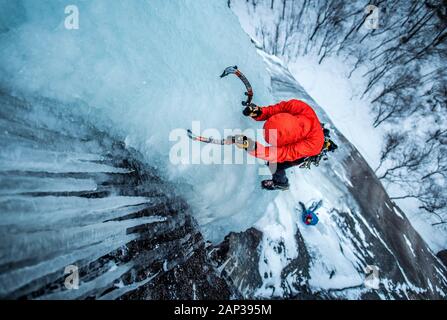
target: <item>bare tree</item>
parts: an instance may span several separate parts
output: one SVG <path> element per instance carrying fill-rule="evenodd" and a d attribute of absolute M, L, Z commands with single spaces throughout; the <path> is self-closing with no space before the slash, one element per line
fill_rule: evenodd
<path fill-rule="evenodd" d="M 379 178 L 386 184 L 399 186 L 402 193 L 394 199 L 409 198 L 419 199 L 421 209 L 447 220 L 446 204 L 447 170 L 446 162 L 447 126 L 447 72 L 444 64 L 447 59 L 447 0 L 360 0 L 356 1 L 326 0 L 304 1 L 282 0 L 252 0 L 253 7 L 262 6 L 272 12 L 272 17 L 261 18 L 257 30 L 266 51 L 293 61 L 298 55 L 310 54 L 318 57 L 320 63 L 330 56 L 337 55 L 350 65 L 349 77 L 358 70 L 366 70 L 363 74 L 367 84 L 362 89 L 364 96 L 370 99 L 374 126 L 390 128 L 385 138 L 381 156 L 376 172 Z M 364 28 L 369 13 L 365 13 L 366 6 L 372 4 L 380 9 L 380 22 L 378 30 Z M 421 124 L 430 130 L 421 130 Z"/>

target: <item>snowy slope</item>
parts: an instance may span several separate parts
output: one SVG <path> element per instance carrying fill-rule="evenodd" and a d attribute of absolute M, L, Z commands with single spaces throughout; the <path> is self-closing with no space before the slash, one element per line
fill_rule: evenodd
<path fill-rule="evenodd" d="M 289 62 L 288 67 L 292 74 L 309 94 L 321 105 L 325 105 L 325 110 L 331 118 L 336 126 L 362 155 L 371 167 L 375 169 L 379 166 L 381 150 L 383 143 L 383 136 L 387 130 L 372 127 L 373 118 L 370 112 L 372 108 L 367 98 L 361 96 L 364 80 L 360 73 L 355 73 L 348 79 L 347 75 L 350 71 L 350 66 L 335 58 L 328 58 L 319 65 L 317 59 L 310 57 L 297 57 L 295 62 Z M 419 202 L 414 199 L 396 199 L 395 201 L 399 206 L 415 228 L 435 253 L 439 252 L 445 248 L 447 236 L 447 229 L 442 225 L 432 226 L 440 220 L 436 215 L 421 211 Z M 392 197 L 401 194 L 402 190 L 398 187 L 386 184 L 387 191 Z M 323 83 L 331 83 L 331 86 L 321 85 Z"/>
<path fill-rule="evenodd" d="M 266 209 L 266 213 L 254 226 L 263 233 L 258 243 L 251 230 L 229 237 L 231 249 L 220 259 L 226 261 L 225 270 L 245 297 L 337 298 L 360 299 L 378 298 L 385 299 L 444 298 L 447 293 L 446 268 L 435 256 L 399 209 L 391 201 L 369 166 L 352 144 L 332 125 L 331 129 L 335 141 L 340 145 L 340 149 L 318 168 L 288 170 L 291 186 L 290 191 L 278 192 L 276 198 Z M 271 76 L 272 94 L 279 100 L 295 98 L 304 100 L 315 108 L 320 119 L 327 124 L 331 124 L 324 111 L 302 88 L 279 59 L 258 51 L 263 56 Z M 323 207 L 318 210 L 320 222 L 315 226 L 307 226 L 302 222 L 298 202 L 308 204 L 323 199 Z M 258 264 L 254 267 L 238 256 L 239 244 L 259 251 Z M 256 284 L 246 278 L 252 272 L 258 272 L 263 281 Z M 372 279 L 367 277 L 371 269 L 378 270 L 378 278 Z M 251 272 L 245 270 L 251 265 Z"/>
<path fill-rule="evenodd" d="M 360 63 L 356 72 L 353 71 L 354 62 L 347 56 L 342 54 L 328 55 L 320 62 L 324 50 L 318 45 L 311 45 L 306 37 L 310 37 L 314 30 L 317 13 L 314 9 L 320 6 L 321 2 L 313 6 L 312 2 L 279 1 L 261 0 L 253 1 L 234 0 L 229 1 L 231 8 L 239 18 L 242 27 L 251 37 L 257 40 L 265 51 L 272 53 L 287 61 L 289 70 L 316 102 L 322 105 L 337 127 L 365 158 L 370 166 L 374 169 L 378 168 L 380 161 L 381 150 L 384 146 L 383 138 L 386 133 L 392 131 L 397 126 L 384 123 L 377 128 L 373 127 L 374 118 L 372 113 L 371 98 L 363 95 L 366 85 L 367 62 Z M 447 234 L 446 224 L 439 224 L 440 218 L 436 215 L 420 209 L 421 203 L 414 198 L 394 199 L 413 225 L 434 252 L 445 249 Z M 387 182 L 385 186 L 389 194 L 393 197 L 398 197 L 402 195 L 402 186 Z M 425 132 L 428 128 L 419 124 L 430 122 L 426 119 L 420 119 L 418 126 L 413 126 L 412 130 Z M 360 14 L 367 3 L 357 2 L 349 2 L 351 8 L 358 8 Z M 317 43 L 324 41 L 322 36 L 317 35 L 313 40 Z M 300 10 L 308 4 L 305 11 Z M 387 37 L 387 31 L 381 35 Z M 367 50 L 366 43 L 362 47 Z M 371 46 L 376 46 L 375 40 Z M 385 166 L 380 166 L 383 171 Z M 349 16 L 348 21 L 353 17 Z"/>

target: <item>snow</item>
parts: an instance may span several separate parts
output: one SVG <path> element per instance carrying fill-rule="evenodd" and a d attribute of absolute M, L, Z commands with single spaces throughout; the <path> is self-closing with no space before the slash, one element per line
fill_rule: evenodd
<path fill-rule="evenodd" d="M 264 216 L 254 226 L 263 232 L 263 239 L 259 247 L 261 254 L 259 269 L 260 274 L 263 278 L 263 284 L 255 295 L 264 298 L 298 295 L 297 287 L 290 284 L 298 284 L 308 287 L 313 293 L 328 292 L 334 297 L 357 299 L 372 288 L 367 286 L 365 269 L 375 258 L 368 238 L 375 238 L 391 256 L 395 258 L 395 263 L 404 282 L 393 283 L 385 278 L 374 279 L 375 286 L 384 284 L 389 293 L 396 291 L 398 296 L 407 297 L 410 291 L 422 293 L 426 291 L 411 282 L 400 262 L 375 225 L 369 223 L 365 213 L 360 210 L 352 196 L 352 184 L 343 165 L 343 159 L 349 155 L 342 151 L 333 156 L 334 160 L 323 163 L 318 169 L 308 170 L 293 168 L 288 170 L 290 190 L 282 192 L 278 192 L 274 202 L 268 207 Z M 325 116 L 319 106 L 297 85 L 292 85 L 293 80 L 285 69 L 280 68 L 277 60 L 260 51 L 273 78 L 279 79 L 279 86 L 272 86 L 272 92 L 277 100 L 288 99 L 294 96 L 305 100 L 315 107 L 318 115 L 331 125 L 331 120 Z M 307 206 L 323 198 L 323 205 L 318 211 L 320 222 L 315 226 L 307 226 L 302 223 L 298 202 L 304 202 Z M 286 278 L 281 277 L 284 268 L 295 258 L 299 258 L 300 249 L 306 250 L 309 255 L 309 279 L 305 278 L 300 270 L 288 274 Z M 304 243 L 297 242 L 296 233 L 301 233 Z M 383 299 L 389 299 L 393 296 L 380 294 Z M 393 212 L 389 204 L 385 205 Z M 297 249 L 297 245 L 306 247 Z M 405 218 L 397 212 L 398 217 Z M 409 246 L 414 256 L 413 248 Z"/>
<path fill-rule="evenodd" d="M 263 232 L 262 249 L 260 258 L 259 273 L 264 279 L 262 287 L 258 290 L 257 295 L 267 297 L 272 295 L 281 296 L 284 294 L 281 284 L 282 281 L 281 276 L 282 269 L 287 266 L 291 259 L 296 258 L 298 253 L 296 242 L 294 238 L 296 231 L 296 221 L 300 220 L 298 214 L 289 214 L 294 211 L 295 203 L 282 194 L 277 197 L 274 202 L 269 205 L 264 216 L 256 223 L 255 227 Z"/>
<path fill-rule="evenodd" d="M 303 56 L 297 58 L 288 64 L 290 72 L 319 105 L 324 106 L 325 111 L 331 119 L 335 125 L 343 134 L 356 148 L 368 162 L 372 168 L 376 168 L 379 164 L 382 141 L 382 131 L 373 128 L 368 99 L 360 97 L 363 84 L 365 80 L 360 76 L 361 72 L 354 73 L 350 79 L 346 78 L 350 71 L 349 65 L 335 58 L 328 58 L 319 64 L 315 57 Z"/>
<path fill-rule="evenodd" d="M 404 219 L 404 218 L 401 213 L 400 213 L 398 209 L 395 209 L 397 208 L 393 206 L 393 210 L 398 217 L 402 219 Z"/>
<path fill-rule="evenodd" d="M 406 238 L 405 233 L 403 236 L 407 245 L 411 251 L 412 254 L 415 258 L 416 256 L 416 255 L 413 248 L 411 243 L 407 237 Z"/>
<path fill-rule="evenodd" d="M 446 249 L 447 239 L 447 227 L 444 225 L 440 225 L 439 227 L 435 227 L 431 224 L 439 222 L 439 220 L 436 216 L 416 210 L 418 203 L 412 199 L 405 199 L 404 201 L 400 200 L 395 200 L 399 205 L 406 213 L 406 215 L 412 225 L 418 232 L 424 240 L 429 246 L 432 251 L 437 252 Z"/>
<path fill-rule="evenodd" d="M 316 55 L 309 52 L 307 56 L 289 56 L 284 57 L 288 64 L 278 63 L 287 68 L 304 89 L 312 98 L 310 102 L 315 101 L 318 105 L 322 106 L 333 124 L 356 148 L 367 161 L 372 169 L 376 169 L 380 162 L 380 154 L 383 143 L 383 137 L 388 125 L 383 125 L 378 128 L 372 126 L 373 118 L 370 112 L 369 98 L 361 96 L 365 80 L 362 76 L 364 70 L 360 70 L 349 76 L 352 64 L 337 57 L 325 59 L 320 65 L 317 60 Z M 290 21 L 281 21 L 282 2 L 259 1 L 256 5 L 245 1 L 231 1 L 232 9 L 238 17 L 243 28 L 253 38 L 260 48 L 266 48 L 269 52 L 275 51 L 277 43 L 279 48 L 278 56 L 281 56 L 281 47 L 284 35 L 284 25 L 291 25 Z M 432 224 L 440 222 L 436 216 L 423 213 L 419 207 L 419 203 L 410 199 L 394 200 L 402 211 L 390 207 L 388 201 L 384 204 L 399 217 L 404 220 L 409 219 L 412 225 L 420 234 L 434 252 L 445 249 L 447 228 L 443 224 L 435 228 Z M 373 256 L 372 251 L 368 250 L 364 232 L 369 233 L 379 239 L 388 250 L 392 253 L 376 229 L 371 227 L 363 217 L 361 212 L 357 215 L 354 209 L 341 208 L 349 212 L 355 222 L 354 228 L 356 235 L 346 235 L 357 249 L 360 242 L 363 246 L 363 254 L 356 257 Z M 353 187 L 342 167 L 332 166 L 334 174 L 348 187 Z M 329 208 L 334 207 L 340 209 L 339 204 L 326 201 L 325 196 L 333 190 L 329 190 L 321 195 L 312 195 L 312 197 L 322 197 Z M 390 195 L 401 195 L 401 190 L 389 186 L 385 186 Z M 412 124 L 412 130 L 424 131 L 427 126 L 419 126 L 412 123 L 401 125 L 407 127 Z M 314 272 L 313 280 L 318 276 L 324 279 L 327 275 L 323 267 L 319 272 Z M 407 281 L 399 286 L 404 293 L 407 288 L 417 288 Z M 300 96 L 300 89 L 294 91 L 299 98 L 309 101 L 307 95 Z M 299 30 L 306 30 L 305 20 L 300 20 Z M 330 256 L 317 256 L 314 252 L 317 260 L 334 259 Z M 291 187 L 290 193 L 300 192 L 300 198 L 305 196 L 302 190 L 296 190 Z M 276 39 L 275 31 L 279 25 L 280 30 L 279 39 Z M 294 45 L 290 45 L 287 50 L 294 53 Z M 303 234 L 305 241 L 309 242 L 309 234 Z M 319 186 L 326 184 L 318 176 Z M 406 279 L 406 276 L 402 267 L 397 265 Z M 344 270 L 350 270 L 340 264 L 338 267 Z M 268 65 L 268 70 L 274 70 L 275 66 Z M 312 193 L 309 186 L 304 193 Z M 413 249 L 410 245 L 411 254 L 415 256 Z M 270 5 L 276 6 L 274 10 L 270 10 Z M 347 294 L 347 290 L 343 290 L 343 295 Z M 270 61 L 278 61 L 276 57 Z M 297 46 L 301 46 L 298 39 Z M 427 119 L 420 119 L 428 123 Z M 300 178 L 300 184 L 304 183 Z"/>
<path fill-rule="evenodd" d="M 318 210 L 320 222 L 313 228 L 305 225 L 299 217 L 296 218 L 298 226 L 306 244 L 307 249 L 313 257 L 313 264 L 310 271 L 310 279 L 309 284 L 314 290 L 321 289 L 336 288 L 336 289 L 355 286 L 363 283 L 363 279 L 356 268 L 356 264 L 361 264 L 356 258 L 353 252 L 353 246 L 340 236 L 340 225 L 336 223 L 328 209 L 332 207 L 337 203 L 336 199 L 342 196 L 338 190 L 331 190 L 330 183 L 327 183 L 319 177 L 319 181 L 326 186 L 326 190 L 318 190 L 312 187 L 312 182 L 317 177 L 310 177 L 309 172 L 302 173 L 295 170 L 292 176 L 295 181 L 293 185 L 296 191 L 294 194 L 295 201 L 304 201 L 307 206 L 316 199 L 324 199 L 323 207 Z"/>
<path fill-rule="evenodd" d="M 256 294 L 261 297 L 279 297 L 285 294 L 293 294 L 297 292 L 285 292 L 283 281 L 281 275 L 283 268 L 293 259 L 297 257 L 297 243 L 295 237 L 296 233 L 300 232 L 304 240 L 304 244 L 311 258 L 308 285 L 313 292 L 331 289 L 339 290 L 353 297 L 359 296 L 363 292 L 359 288 L 363 286 L 365 261 L 361 257 L 371 255 L 364 240 L 365 235 L 360 225 L 366 222 L 357 220 L 357 216 L 351 210 L 351 204 L 355 209 L 355 204 L 348 201 L 349 187 L 352 187 L 343 167 L 335 161 L 330 169 L 324 165 L 312 170 L 306 170 L 294 168 L 288 170 L 290 189 L 277 195 L 273 203 L 269 205 L 264 216 L 254 226 L 263 232 L 259 270 L 261 276 L 268 275 L 263 280 L 263 284 Z M 307 226 L 302 222 L 300 209 L 298 203 L 302 202 L 307 206 L 323 198 L 323 206 L 317 211 L 320 222 L 315 226 Z M 276 65 L 278 60 L 260 52 L 273 76 L 290 77 Z M 337 213 L 332 211 L 333 208 L 350 213 L 355 222 L 355 236 L 344 225 L 343 220 Z M 295 97 L 301 91 L 287 87 L 277 88 L 278 92 L 272 91 L 277 100 Z M 311 105 L 317 106 L 309 97 L 304 94 L 298 98 L 308 100 Z M 293 282 L 293 277 L 299 277 L 299 272 L 285 280 L 289 283 Z M 344 184 L 334 183 L 333 179 L 344 182 Z"/>
<path fill-rule="evenodd" d="M 293 75 L 318 104 L 324 106 L 325 110 L 337 128 L 359 151 L 373 169 L 377 168 L 380 162 L 380 153 L 383 142 L 383 135 L 387 130 L 386 125 L 376 128 L 372 127 L 373 119 L 370 113 L 370 108 L 367 96 L 362 99 L 360 90 L 364 87 L 364 80 L 361 76 L 362 72 L 358 71 L 352 74 L 351 78 L 347 78 L 350 71 L 349 64 L 342 61 L 338 58 L 331 57 L 326 59 L 320 64 L 314 57 L 308 56 L 298 57 L 288 64 L 288 68 Z M 437 252 L 446 248 L 447 228 L 431 226 L 439 221 L 436 216 L 421 211 L 419 202 L 409 199 L 400 199 L 395 201 L 405 213 L 414 227 L 433 251 Z M 391 196 L 401 194 L 401 189 L 391 186 L 385 186 Z M 395 214 L 403 219 L 398 210 L 394 209 Z M 413 130 L 421 130 L 425 128 L 420 127 Z"/>
<path fill-rule="evenodd" d="M 328 289 L 340 289 L 362 285 L 364 280 L 360 266 L 365 265 L 357 257 L 354 246 L 351 241 L 356 241 L 342 236 L 341 225 L 336 222 L 328 209 L 340 203 L 336 200 L 343 196 L 340 191 L 331 187 L 332 183 L 324 181 L 324 177 L 317 171 L 305 171 L 294 170 L 288 174 L 291 185 L 290 191 L 283 192 L 276 197 L 275 202 L 268 207 L 266 214 L 255 226 L 263 232 L 263 238 L 260 262 L 260 275 L 269 274 L 268 278 L 264 280 L 262 288 L 256 293 L 262 297 L 280 296 L 284 293 L 281 284 L 281 271 L 297 254 L 295 235 L 298 229 L 304 239 L 306 247 L 312 258 L 309 285 L 313 291 Z M 306 226 L 301 219 L 301 213 L 298 209 L 298 202 L 302 201 L 308 206 L 317 199 L 324 199 L 323 207 L 318 210 L 318 214 L 320 221 L 316 226 Z M 320 191 L 314 187 L 313 182 L 317 178 L 323 187 Z M 283 247 L 282 251 L 278 251 L 278 247 Z"/>

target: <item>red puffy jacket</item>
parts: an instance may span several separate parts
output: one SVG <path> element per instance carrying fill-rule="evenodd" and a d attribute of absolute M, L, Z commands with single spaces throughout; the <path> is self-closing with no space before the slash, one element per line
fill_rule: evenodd
<path fill-rule="evenodd" d="M 265 140 L 271 145 L 267 147 L 257 142 L 256 149 L 249 153 L 254 156 L 274 163 L 278 163 L 288 161 L 293 161 L 305 157 L 317 155 L 321 152 L 324 142 L 324 134 L 320 123 L 315 112 L 309 105 L 302 101 L 294 99 L 287 101 L 283 101 L 277 104 L 265 107 L 262 107 L 262 114 L 254 119 L 258 121 L 266 121 L 263 127 Z"/>

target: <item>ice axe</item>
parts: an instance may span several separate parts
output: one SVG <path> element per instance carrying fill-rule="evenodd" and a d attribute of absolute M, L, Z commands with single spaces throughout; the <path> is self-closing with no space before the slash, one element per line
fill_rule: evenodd
<path fill-rule="evenodd" d="M 245 86 L 247 91 L 246 90 L 245 94 L 247 97 L 246 101 L 242 101 L 242 105 L 245 106 L 249 105 L 251 103 L 253 96 L 253 90 L 248 80 L 243 74 L 240 70 L 238 70 L 237 66 L 230 66 L 226 68 L 220 76 L 220 78 L 226 77 L 226 76 L 230 74 L 234 74 L 243 82 Z"/>

